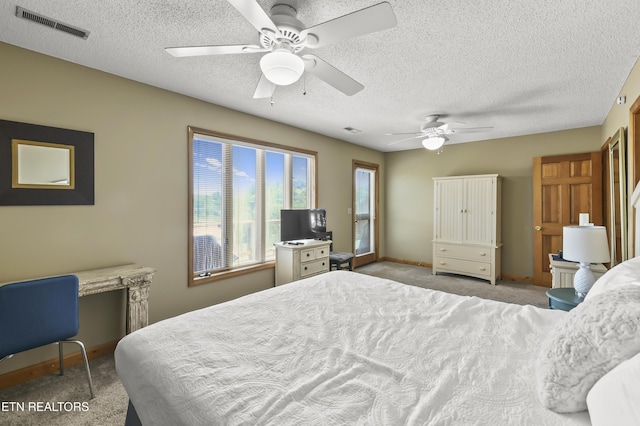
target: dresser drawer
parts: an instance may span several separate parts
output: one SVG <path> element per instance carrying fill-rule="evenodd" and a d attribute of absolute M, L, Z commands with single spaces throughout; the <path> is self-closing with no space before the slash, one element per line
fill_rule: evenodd
<path fill-rule="evenodd" d="M 328 258 L 329 254 L 329 247 L 321 247 L 319 248 L 313 248 L 301 250 L 300 260 L 302 263 L 325 258 Z"/>
<path fill-rule="evenodd" d="M 484 262 L 491 262 L 491 256 L 492 250 L 490 247 L 458 245 L 454 244 L 440 243 L 435 243 L 435 251 L 434 255 L 439 257 L 442 256 L 459 258 Z"/>
<path fill-rule="evenodd" d="M 319 259 L 328 258 L 329 256 L 329 247 L 323 247 L 319 248 L 316 248 L 314 253 L 315 259 Z"/>
<path fill-rule="evenodd" d="M 301 278 L 316 274 L 321 272 L 325 272 L 329 270 L 329 262 L 328 258 L 324 259 L 302 263 L 300 266 L 300 274 Z"/>
<path fill-rule="evenodd" d="M 316 259 L 316 249 L 314 248 L 308 248 L 310 249 L 305 249 L 301 250 L 300 255 L 300 261 L 302 262 L 306 262 L 311 261 Z"/>
<path fill-rule="evenodd" d="M 472 261 L 454 258 L 450 258 L 436 255 L 434 267 L 439 271 L 449 271 L 457 273 L 466 273 L 489 277 L 491 274 L 491 264 L 489 263 Z"/>

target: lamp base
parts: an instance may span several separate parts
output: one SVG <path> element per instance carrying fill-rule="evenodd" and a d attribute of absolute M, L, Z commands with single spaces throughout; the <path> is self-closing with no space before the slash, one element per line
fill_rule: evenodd
<path fill-rule="evenodd" d="M 590 268 L 590 264 L 586 263 L 580 262 L 579 268 L 574 277 L 573 283 L 575 291 L 577 296 L 581 297 L 585 297 L 588 292 L 591 288 L 595 282 L 596 278 L 593 272 Z"/>

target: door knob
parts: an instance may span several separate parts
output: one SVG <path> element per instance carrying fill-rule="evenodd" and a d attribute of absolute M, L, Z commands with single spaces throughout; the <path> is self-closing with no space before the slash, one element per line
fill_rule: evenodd
<path fill-rule="evenodd" d="M 540 226 L 535 226 L 534 230 L 535 229 L 537 231 L 541 231 L 542 227 Z"/>

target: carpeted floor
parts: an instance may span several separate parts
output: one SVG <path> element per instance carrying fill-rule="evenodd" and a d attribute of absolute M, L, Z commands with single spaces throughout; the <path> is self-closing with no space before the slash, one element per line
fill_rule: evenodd
<path fill-rule="evenodd" d="M 497 285 L 493 286 L 488 281 L 451 274 L 443 274 L 433 275 L 431 268 L 403 264 L 391 262 L 377 262 L 358 268 L 357 272 L 389 279 L 400 282 L 425 288 L 433 289 L 461 295 L 475 296 L 483 298 L 524 305 L 528 304 L 543 308 L 548 308 L 548 300 L 546 294 L 547 288 L 536 286 L 532 284 L 503 280 L 498 280 Z"/>
<path fill-rule="evenodd" d="M 77 426 L 81 425 L 92 426 L 120 426 L 124 424 L 128 402 L 128 397 L 120 381 L 116 376 L 113 355 L 93 360 L 89 364 L 97 398 L 90 399 L 89 389 L 84 368 L 80 365 L 65 369 L 64 376 L 52 374 L 0 391 L 0 416 L 0 425 L 7 426 L 63 426 Z"/>
<path fill-rule="evenodd" d="M 8 389 L 0 390 L 0 425 L 9 426 L 42 426 L 77 426 L 81 425 L 94 426 L 124 425 L 128 400 L 125 390 L 116 375 L 113 356 L 107 356 L 89 362 L 97 397 L 91 401 L 84 370 L 81 365 L 66 369 L 63 377 L 53 374 Z M 499 281 L 498 285 L 492 286 L 486 281 L 452 275 L 432 275 L 429 268 L 386 262 L 378 262 L 357 269 L 357 272 L 390 279 L 412 285 L 455 293 L 519 304 L 527 304 L 547 308 L 546 289 L 525 283 L 517 283 L 509 281 Z"/>

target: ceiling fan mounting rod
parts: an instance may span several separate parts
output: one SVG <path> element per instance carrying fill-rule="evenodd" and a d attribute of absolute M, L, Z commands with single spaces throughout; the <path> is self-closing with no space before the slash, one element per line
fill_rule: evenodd
<path fill-rule="evenodd" d="M 297 10 L 292 6 L 288 4 L 280 3 L 276 3 L 278 4 L 274 4 L 270 10 L 272 16 L 278 15 L 282 15 L 289 16 L 295 18 L 297 15 Z"/>
<path fill-rule="evenodd" d="M 279 48 L 281 45 L 286 44 L 291 47 L 293 53 L 303 50 L 305 41 L 300 35 L 301 32 L 304 27 L 303 23 L 296 18 L 297 14 L 296 9 L 289 5 L 285 4 L 276 4 L 271 9 L 271 19 L 278 29 L 279 35 L 267 28 L 262 29 L 260 41 L 262 46 L 266 48 Z"/>

